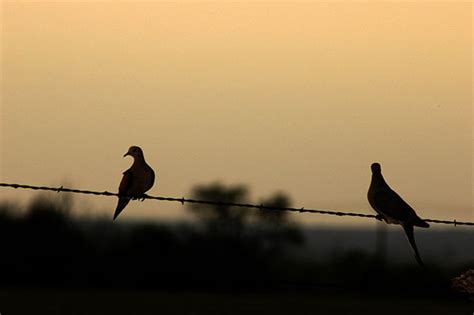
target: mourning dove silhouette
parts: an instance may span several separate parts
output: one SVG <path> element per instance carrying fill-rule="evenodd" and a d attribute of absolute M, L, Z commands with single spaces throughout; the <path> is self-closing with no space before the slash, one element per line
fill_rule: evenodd
<path fill-rule="evenodd" d="M 368 200 L 373 209 L 378 213 L 377 218 L 383 220 L 387 223 L 400 224 L 404 229 L 408 239 L 412 247 L 417 261 L 420 266 L 424 266 L 417 248 L 414 237 L 414 226 L 428 228 L 429 224 L 419 217 L 418 217 L 413 208 L 400 197 L 396 192 L 391 189 L 384 179 L 381 172 L 381 167 L 379 163 L 374 163 L 371 165 L 372 175 L 371 183 L 368 192 Z"/>
<path fill-rule="evenodd" d="M 128 151 L 124 156 L 133 156 L 134 161 L 131 167 L 123 173 L 123 177 L 119 186 L 119 198 L 113 219 L 115 220 L 127 205 L 131 199 L 137 199 L 145 196 L 145 192 L 149 190 L 153 186 L 155 178 L 155 174 L 153 170 L 145 161 L 143 152 L 141 148 L 137 146 L 131 146 Z"/>

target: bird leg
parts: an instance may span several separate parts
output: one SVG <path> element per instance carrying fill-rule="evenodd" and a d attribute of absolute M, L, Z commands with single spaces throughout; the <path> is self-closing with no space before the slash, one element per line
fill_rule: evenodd
<path fill-rule="evenodd" d="M 143 195 L 131 197 L 132 200 L 138 200 L 142 202 L 147 198 L 149 197 L 149 196 L 145 194 L 141 194 Z"/>
<path fill-rule="evenodd" d="M 375 217 L 376 220 L 383 221 L 383 216 L 379 214 L 378 213 Z"/>

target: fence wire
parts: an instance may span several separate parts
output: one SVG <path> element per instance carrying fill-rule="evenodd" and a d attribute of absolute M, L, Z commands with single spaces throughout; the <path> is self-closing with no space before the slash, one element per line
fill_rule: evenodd
<path fill-rule="evenodd" d="M 232 202 L 205 200 L 199 200 L 181 197 L 181 198 L 172 197 L 154 196 L 144 195 L 142 199 L 149 199 L 162 201 L 177 202 L 182 204 L 189 203 L 236 207 L 245 208 L 252 208 L 262 210 L 281 211 L 285 211 L 303 213 L 309 213 L 327 215 L 357 217 L 378 219 L 376 215 L 351 212 L 346 212 L 327 210 L 312 209 L 288 207 L 271 207 L 260 204 L 234 203 Z M 8 187 L 16 189 L 22 189 L 41 190 L 57 192 L 67 192 L 72 193 L 93 195 L 110 196 L 118 197 L 119 194 L 106 191 L 101 192 L 97 191 L 74 189 L 61 187 L 51 187 L 4 183 L 0 183 L 0 187 Z M 441 224 L 468 226 L 474 226 L 474 222 L 464 222 L 455 220 L 451 221 L 447 220 L 429 219 L 424 219 L 424 221 L 432 223 Z"/>

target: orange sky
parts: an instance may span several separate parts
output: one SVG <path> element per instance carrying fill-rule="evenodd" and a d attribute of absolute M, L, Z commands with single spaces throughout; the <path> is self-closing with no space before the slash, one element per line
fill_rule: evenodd
<path fill-rule="evenodd" d="M 157 172 L 158 180 L 150 195 L 187 196 L 192 185 L 220 179 L 226 183 L 248 183 L 256 200 L 280 189 L 288 192 L 300 207 L 371 212 L 365 196 L 370 179 L 370 162 L 381 161 L 387 181 L 424 217 L 473 221 L 472 152 L 472 3 L 378 3 L 360 2 L 272 3 L 44 2 L 3 1 L 1 27 L 1 181 L 46 185 L 68 184 L 80 188 L 116 191 L 123 170 L 132 162 L 121 157 L 131 144 L 141 145 L 149 163 Z M 123 217 L 183 218 L 187 213 L 180 205 L 147 202 L 130 204 Z M 112 215 L 116 199 L 88 197 L 78 197 L 78 209 L 87 207 L 92 213 Z M 297 215 L 302 222 L 314 223 L 363 224 L 366 220 Z M 1 189 L 0 200 L 27 200 L 31 192 Z"/>

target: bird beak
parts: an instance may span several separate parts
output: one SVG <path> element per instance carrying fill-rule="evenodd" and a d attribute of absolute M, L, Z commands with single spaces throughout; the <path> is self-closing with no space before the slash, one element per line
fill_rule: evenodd
<path fill-rule="evenodd" d="M 126 153 L 122 156 L 125 157 L 129 155 L 130 155 L 129 152 Z"/>

